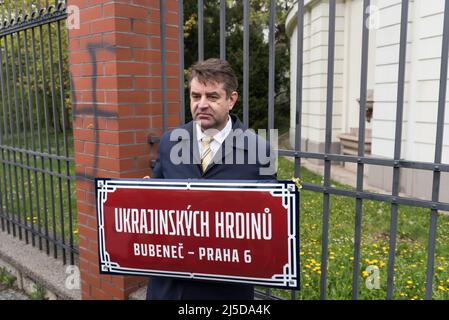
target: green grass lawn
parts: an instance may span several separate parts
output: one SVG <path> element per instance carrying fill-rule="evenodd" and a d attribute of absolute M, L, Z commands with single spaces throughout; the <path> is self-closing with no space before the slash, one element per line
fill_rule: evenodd
<path fill-rule="evenodd" d="M 70 181 L 70 195 L 69 191 L 69 185 L 66 178 L 48 174 L 2 163 L 0 163 L 0 179 L 2 194 L 3 213 L 28 226 L 43 235 L 47 234 L 51 237 L 60 240 L 64 239 L 65 244 L 69 244 L 69 236 L 72 235 L 75 246 L 78 241 L 76 207 L 76 192 L 74 180 Z M 46 157 L 36 156 L 23 154 L 5 150 L 0 155 L 0 160 L 15 162 L 23 165 L 66 175 L 74 176 L 74 164 L 71 160 L 67 171 L 66 161 L 53 159 L 51 160 Z M 54 137 L 51 137 L 51 148 L 49 152 L 44 139 L 42 152 L 56 154 Z M 73 156 L 73 137 L 68 135 L 68 150 L 69 156 Z M 60 155 L 64 154 L 62 133 L 59 135 Z M 38 138 L 34 137 L 37 151 L 41 152 L 38 142 Z M 27 136 L 28 144 L 31 147 L 31 136 Z M 72 214 L 71 221 L 69 219 L 69 206 Z M 72 223 L 72 231 L 68 228 Z"/>
<path fill-rule="evenodd" d="M 398 229 L 396 250 L 394 299 L 423 299 L 425 295 L 425 286 L 430 210 L 400 205 L 398 217 Z M 359 299 L 386 299 L 390 217 L 390 204 L 381 202 L 365 200 L 363 204 L 361 254 L 359 276 Z M 352 271 L 353 267 L 355 218 L 355 199 L 341 196 L 330 196 L 330 204 L 327 295 L 327 299 L 352 299 Z M 322 193 L 301 190 L 300 225 L 301 289 L 298 293 L 298 299 L 320 299 L 320 274 L 323 203 Z M 439 214 L 438 221 L 435 260 L 434 290 L 433 299 L 449 299 L 449 216 Z M 367 277 L 366 268 L 370 265 L 378 266 L 380 273 L 380 289 L 368 289 L 365 283 Z M 284 158 L 279 158 L 278 179 L 291 179 L 294 171 L 294 163 Z M 301 177 L 304 182 L 321 185 L 322 177 L 302 168 Z M 274 292 L 286 298 L 290 298 L 290 291 L 274 290 Z M 331 181 L 335 187 L 348 189 L 352 187 Z"/>

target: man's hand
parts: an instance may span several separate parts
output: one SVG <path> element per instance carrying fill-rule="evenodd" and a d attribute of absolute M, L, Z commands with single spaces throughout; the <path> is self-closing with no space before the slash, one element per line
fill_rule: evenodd
<path fill-rule="evenodd" d="M 150 176 L 144 176 L 143 179 L 150 179 Z"/>

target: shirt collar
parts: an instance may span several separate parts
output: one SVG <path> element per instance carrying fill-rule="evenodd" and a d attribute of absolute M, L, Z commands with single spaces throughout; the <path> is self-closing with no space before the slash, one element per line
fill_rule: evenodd
<path fill-rule="evenodd" d="M 226 126 L 220 131 L 215 135 L 213 136 L 214 140 L 221 144 L 222 144 L 232 129 L 232 124 L 231 117 L 228 116 L 228 120 Z M 199 143 L 205 135 L 201 129 L 199 123 L 196 123 L 196 124 L 197 139 Z"/>

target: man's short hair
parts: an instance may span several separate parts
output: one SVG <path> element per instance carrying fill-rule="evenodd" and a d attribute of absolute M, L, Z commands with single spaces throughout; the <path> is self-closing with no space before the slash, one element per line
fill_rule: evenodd
<path fill-rule="evenodd" d="M 195 63 L 189 70 L 188 84 L 190 89 L 190 85 L 192 80 L 196 78 L 200 83 L 205 84 L 208 82 L 213 82 L 223 84 L 223 87 L 226 92 L 227 97 L 229 97 L 233 91 L 236 91 L 238 87 L 238 81 L 233 69 L 227 61 L 215 58 L 211 58 L 206 60 Z"/>

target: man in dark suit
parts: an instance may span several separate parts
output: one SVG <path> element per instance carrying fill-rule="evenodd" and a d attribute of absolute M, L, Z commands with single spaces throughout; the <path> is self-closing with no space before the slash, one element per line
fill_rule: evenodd
<path fill-rule="evenodd" d="M 227 61 L 216 59 L 209 59 L 192 66 L 188 80 L 190 92 L 190 107 L 193 121 L 164 134 L 160 141 L 156 163 L 152 173 L 152 178 L 167 179 L 204 179 L 227 180 L 276 180 L 273 154 L 267 142 L 262 138 L 246 128 L 242 122 L 234 115 L 230 114 L 238 98 L 237 88 L 238 84 L 235 74 Z M 151 277 L 147 293 L 147 299 L 206 299 L 211 300 L 254 299 L 254 289 L 252 285 L 233 283 L 221 283 L 209 281 L 190 280 L 160 277 Z"/>

